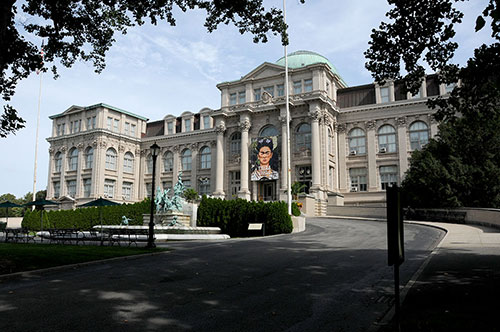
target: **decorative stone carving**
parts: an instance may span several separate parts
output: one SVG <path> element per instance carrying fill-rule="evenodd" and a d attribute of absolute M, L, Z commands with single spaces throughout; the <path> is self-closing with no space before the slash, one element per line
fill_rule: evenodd
<path fill-rule="evenodd" d="M 370 121 L 365 122 L 365 128 L 369 130 L 374 130 L 376 126 L 376 121 L 372 120 Z"/>
<path fill-rule="evenodd" d="M 250 127 L 251 127 L 251 123 L 249 119 L 245 119 L 245 120 L 239 122 L 238 125 L 241 131 L 249 131 Z"/>
<path fill-rule="evenodd" d="M 329 115 L 327 114 L 325 114 L 323 120 L 325 125 L 330 126 L 333 122 L 333 121 Z"/>
<path fill-rule="evenodd" d="M 60 151 L 64 153 L 65 152 L 67 151 L 67 147 L 65 146 L 61 146 L 60 149 Z"/>
<path fill-rule="evenodd" d="M 175 146 L 173 146 L 172 149 L 175 153 L 178 153 L 180 151 L 180 147 L 177 145 Z"/>
<path fill-rule="evenodd" d="M 339 133 L 345 133 L 347 127 L 346 124 L 337 124 L 336 127 L 336 131 Z"/>
<path fill-rule="evenodd" d="M 396 118 L 396 122 L 398 126 L 402 127 L 406 126 L 407 122 L 407 121 L 406 117 L 402 117 L 400 118 Z"/>
<path fill-rule="evenodd" d="M 428 117 L 431 124 L 434 124 L 438 123 L 438 122 L 433 114 L 429 114 Z"/>
<path fill-rule="evenodd" d="M 219 123 L 220 124 L 216 126 L 215 130 L 218 135 L 220 134 L 220 135 L 224 134 L 224 133 L 226 130 L 226 126 L 224 121 L 222 121 Z"/>
<path fill-rule="evenodd" d="M 92 143 L 92 145 L 94 148 L 98 146 L 98 140 L 94 140 Z"/>
<path fill-rule="evenodd" d="M 195 142 L 196 143 L 191 143 L 189 147 L 193 150 L 197 150 L 197 149 L 199 145 L 199 143 Z"/>
<path fill-rule="evenodd" d="M 214 140 L 210 141 L 211 148 L 212 147 L 216 147 L 217 143 L 216 140 Z"/>
<path fill-rule="evenodd" d="M 125 146 L 123 145 L 119 145 L 118 147 L 118 151 L 122 153 L 123 152 L 125 151 Z"/>
<path fill-rule="evenodd" d="M 319 121 L 322 117 L 322 113 L 320 109 L 319 108 L 315 108 L 311 110 L 310 110 L 308 114 L 310 118 L 314 121 Z"/>
<path fill-rule="evenodd" d="M 141 154 L 141 150 L 139 149 L 137 149 L 136 148 L 135 153 L 136 156 Z"/>
<path fill-rule="evenodd" d="M 108 144 L 107 143 L 105 140 L 99 142 L 100 147 L 105 148 L 106 148 Z"/>
<path fill-rule="evenodd" d="M 282 126 L 286 125 L 286 118 L 288 117 L 284 116 L 279 116 L 278 119 L 282 125 Z M 290 119 L 291 121 L 291 118 Z"/>
<path fill-rule="evenodd" d="M 82 151 L 85 145 L 84 144 L 80 142 L 80 143 L 77 144 L 77 146 L 78 150 Z"/>
<path fill-rule="evenodd" d="M 55 150 L 55 148 L 54 150 L 51 146 L 48 150 L 49 154 L 52 155 L 54 154 Z"/>

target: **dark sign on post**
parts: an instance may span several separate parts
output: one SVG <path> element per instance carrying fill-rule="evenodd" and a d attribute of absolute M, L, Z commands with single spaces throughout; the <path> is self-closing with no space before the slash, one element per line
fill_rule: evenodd
<path fill-rule="evenodd" d="M 399 265 L 404 262 L 404 240 L 403 217 L 400 199 L 400 191 L 399 187 L 394 185 L 387 188 L 387 225 L 388 247 L 388 265 L 391 266 L 395 264 Z"/>

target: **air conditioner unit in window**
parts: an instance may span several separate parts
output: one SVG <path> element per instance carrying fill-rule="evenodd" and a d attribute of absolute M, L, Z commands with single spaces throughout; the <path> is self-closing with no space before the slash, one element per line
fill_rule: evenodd
<path fill-rule="evenodd" d="M 357 192 L 358 191 L 358 187 L 351 187 L 351 190 L 349 191 L 353 192 Z"/>
<path fill-rule="evenodd" d="M 350 153 L 350 155 L 356 155 L 357 153 L 357 151 L 355 150 L 351 150 Z"/>
<path fill-rule="evenodd" d="M 386 153 L 387 151 L 386 147 L 381 147 L 379 150 L 380 153 Z"/>

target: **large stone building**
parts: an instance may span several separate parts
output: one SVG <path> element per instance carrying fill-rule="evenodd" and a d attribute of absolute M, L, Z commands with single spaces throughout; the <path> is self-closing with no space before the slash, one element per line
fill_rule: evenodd
<path fill-rule="evenodd" d="M 264 63 L 236 81 L 224 82 L 217 85 L 221 93 L 221 108 L 216 110 L 205 108 L 196 113 L 185 112 L 179 116 L 167 115 L 162 120 L 150 122 L 144 117 L 104 104 L 85 107 L 73 106 L 64 112 L 50 117 L 53 121 L 52 135 L 48 140 L 50 144 L 50 159 L 47 198 L 80 204 L 101 196 L 124 202 L 133 202 L 141 200 L 152 192 L 152 162 L 150 147 L 155 142 L 161 147 L 155 182 L 163 188 L 171 188 L 181 170 L 184 183 L 201 193 L 229 199 L 238 197 L 256 200 L 286 200 L 287 153 L 284 57 L 273 63 Z M 417 95 L 403 94 L 399 83 L 389 82 L 382 87 L 376 84 L 348 87 L 333 65 L 321 55 L 306 51 L 299 51 L 289 55 L 290 131 L 290 151 L 291 179 L 306 184 L 308 193 L 315 199 L 315 214 L 325 214 L 327 204 L 361 205 L 384 203 L 386 186 L 392 183 L 400 183 L 408 166 L 408 160 L 414 150 L 418 149 L 437 133 L 437 125 L 426 103 L 427 97 L 447 94 L 450 87 L 438 84 L 432 75 L 423 79 L 420 91 Z M 273 142 L 270 153 L 274 176 L 252 181 L 254 168 L 261 162 L 257 149 L 263 141 Z"/>

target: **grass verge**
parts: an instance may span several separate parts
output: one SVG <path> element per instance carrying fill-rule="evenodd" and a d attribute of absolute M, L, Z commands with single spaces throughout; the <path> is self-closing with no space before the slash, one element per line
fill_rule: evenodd
<path fill-rule="evenodd" d="M 165 251 L 167 249 L 161 248 L 147 249 L 139 247 L 113 247 L 64 245 L 53 245 L 5 243 L 0 243 L 0 275 L 34 270 L 59 266 L 86 262 L 126 256 Z"/>

